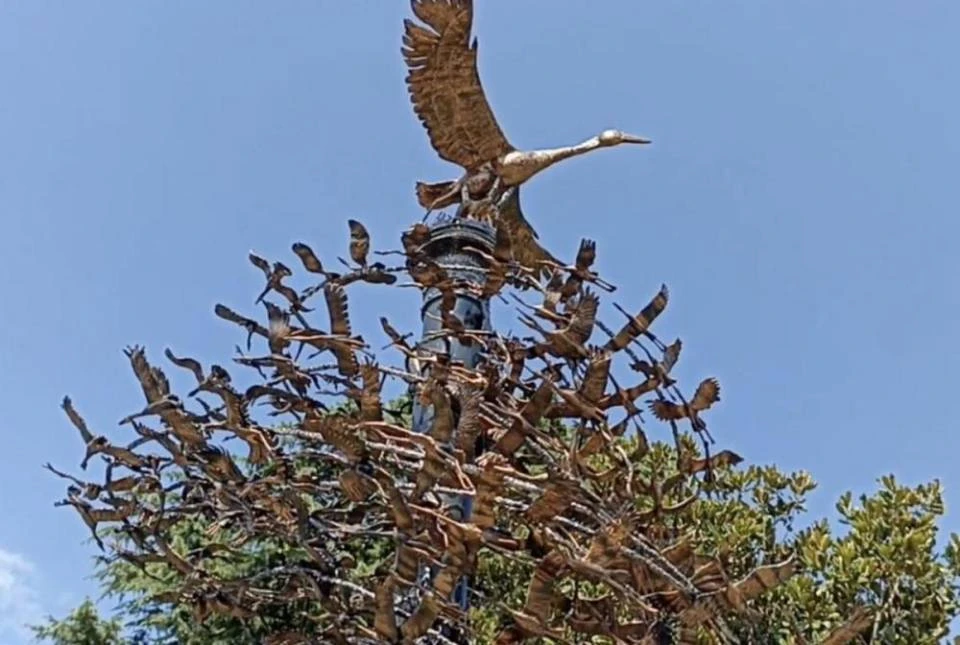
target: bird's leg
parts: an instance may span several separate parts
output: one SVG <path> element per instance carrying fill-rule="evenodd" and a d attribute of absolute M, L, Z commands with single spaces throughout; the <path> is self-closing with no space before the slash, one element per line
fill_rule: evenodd
<path fill-rule="evenodd" d="M 588 281 L 598 286 L 608 292 L 611 293 L 615 292 L 618 288 L 616 286 L 604 280 L 597 275 L 593 274 Z"/>
<path fill-rule="evenodd" d="M 500 213 L 498 204 L 501 196 L 500 191 L 502 181 L 500 175 L 494 175 L 494 180 L 490 188 L 484 201 L 489 205 L 489 209 L 485 209 L 485 213 L 488 218 L 488 223 L 495 226 Z"/>
<path fill-rule="evenodd" d="M 499 192 L 502 184 L 502 178 L 498 175 L 494 175 L 494 181 L 488 193 L 489 198 L 494 202 L 498 201 L 500 196 Z"/>

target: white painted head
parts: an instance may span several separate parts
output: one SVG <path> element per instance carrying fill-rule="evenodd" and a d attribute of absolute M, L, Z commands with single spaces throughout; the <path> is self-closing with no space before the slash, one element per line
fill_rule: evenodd
<path fill-rule="evenodd" d="M 621 131 L 613 129 L 608 129 L 600 133 L 598 138 L 600 146 L 615 146 L 623 143 L 646 144 L 651 143 L 651 140 L 637 136 L 625 133 Z"/>

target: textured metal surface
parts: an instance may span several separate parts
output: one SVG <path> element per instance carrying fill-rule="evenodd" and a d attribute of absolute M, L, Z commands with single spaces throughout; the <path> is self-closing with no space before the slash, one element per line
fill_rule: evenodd
<path fill-rule="evenodd" d="M 430 241 L 424 246 L 424 252 L 445 269 L 451 277 L 480 286 L 485 280 L 484 268 L 485 260 L 470 248 L 478 248 L 487 253 L 493 252 L 494 232 L 491 226 L 476 220 L 441 221 L 432 228 Z M 476 367 L 479 357 L 480 345 L 465 345 L 453 337 L 429 339 L 430 335 L 443 329 L 440 317 L 440 293 L 435 288 L 425 292 L 421 309 L 422 331 L 420 348 L 442 353 L 449 348 L 450 359 L 470 368 Z M 453 313 L 462 320 L 467 330 L 492 331 L 489 300 L 479 298 L 458 289 Z M 411 427 L 418 432 L 428 432 L 433 420 L 432 406 L 424 406 L 414 397 Z M 464 578 L 456 588 L 454 599 L 465 610 L 468 606 L 468 583 Z M 465 520 L 471 516 L 473 497 L 463 496 L 459 500 L 460 519 Z"/>
<path fill-rule="evenodd" d="M 480 287 L 485 281 L 484 267 L 485 259 L 470 250 L 477 247 L 487 253 L 493 252 L 494 234 L 492 227 L 484 223 L 468 220 L 455 220 L 441 223 L 433 227 L 430 240 L 424 247 L 424 252 L 447 271 L 452 278 L 466 281 Z M 464 323 L 466 329 L 491 331 L 489 302 L 458 289 L 454 312 Z M 430 289 L 425 292 L 421 312 L 424 338 L 441 329 L 439 305 L 441 296 L 438 290 Z M 455 339 L 449 338 L 451 360 L 462 361 L 465 366 L 472 367 L 476 365 L 478 346 L 467 346 Z M 420 342 L 423 348 L 442 352 L 448 343 L 441 339 L 433 339 Z"/>
<path fill-rule="evenodd" d="M 502 130 L 488 101 L 478 72 L 476 39 L 471 39 L 473 23 L 473 0 L 412 0 L 411 5 L 417 20 L 405 21 L 402 53 L 409 72 L 406 81 L 414 112 L 426 130 L 432 146 L 441 158 L 461 166 L 466 172 L 457 181 L 418 182 L 416 190 L 420 205 L 429 209 L 440 209 L 462 202 L 461 189 L 465 188 L 471 200 L 489 198 L 500 203 L 496 220 L 511 242 L 515 260 L 526 268 L 546 272 L 543 261 L 555 261 L 554 257 L 539 244 L 536 232 L 520 211 L 519 187 L 538 173 L 563 160 L 602 148 L 627 143 L 650 143 L 647 139 L 609 129 L 576 145 L 546 149 L 521 151 L 514 148 Z"/>

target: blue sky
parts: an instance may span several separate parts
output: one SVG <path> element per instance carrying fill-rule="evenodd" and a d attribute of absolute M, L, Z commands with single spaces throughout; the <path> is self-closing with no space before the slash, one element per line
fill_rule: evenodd
<path fill-rule="evenodd" d="M 649 148 L 602 151 L 552 168 L 523 188 L 524 209 L 549 249 L 571 259 L 581 236 L 597 240 L 601 274 L 620 286 L 615 299 L 631 309 L 643 305 L 665 281 L 673 299 L 656 330 L 685 341 L 678 374 L 691 389 L 704 375 L 720 378 L 723 400 L 708 418 L 718 442 L 755 462 L 811 471 L 822 485 L 812 498 L 812 515 L 828 515 L 842 490 L 872 491 L 875 478 L 890 471 L 911 484 L 939 476 L 947 489 L 947 530 L 960 528 L 953 501 L 960 499 L 959 442 L 951 407 L 960 355 L 956 159 L 960 156 L 959 5 L 955 2 L 791 3 L 749 1 L 669 3 L 476 0 L 481 76 L 506 134 L 520 148 L 567 145 L 614 126 L 653 138 Z M 345 253 L 348 216 L 367 223 L 379 248 L 397 248 L 399 232 L 422 215 L 413 198 L 413 181 L 455 178 L 460 171 L 436 158 L 408 103 L 399 48 L 407 2 L 359 1 L 55 2 L 0 2 L 0 254 L 7 268 L 0 275 L 0 403 L 5 425 L 0 492 L 0 645 L 20 643 L 22 620 L 64 611 L 94 590 L 86 529 L 71 510 L 52 508 L 64 485 L 40 468 L 45 461 L 76 470 L 83 446 L 58 407 L 65 393 L 97 429 L 122 434 L 114 424 L 143 401 L 121 349 L 139 342 L 161 363 L 163 348 L 225 363 L 242 335 L 212 314 L 216 301 L 250 313 L 263 277 L 245 260 L 249 249 L 298 267 L 289 244 L 305 240 L 327 261 Z M 375 314 L 386 314 L 402 329 L 416 328 L 417 298 L 413 291 L 358 288 L 352 292 L 352 312 L 362 334 L 380 344 Z"/>

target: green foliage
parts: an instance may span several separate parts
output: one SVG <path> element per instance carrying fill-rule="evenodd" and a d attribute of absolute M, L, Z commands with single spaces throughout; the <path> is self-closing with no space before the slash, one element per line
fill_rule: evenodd
<path fill-rule="evenodd" d="M 648 512 L 647 536 L 659 540 L 688 535 L 704 556 L 719 556 L 730 578 L 740 578 L 754 568 L 796 554 L 802 571 L 782 585 L 752 602 L 752 613 L 728 617 L 732 628 L 749 643 L 815 643 L 863 604 L 877 609 L 872 629 L 861 637 L 868 643 L 937 643 L 947 634 L 947 626 L 960 610 L 960 540 L 954 534 L 941 552 L 936 547 L 937 521 L 945 513 L 939 481 L 912 487 L 902 485 L 891 476 L 881 477 L 878 490 L 855 501 L 852 492 L 843 494 L 837 504 L 840 531 L 833 531 L 824 519 L 799 532 L 794 528 L 804 519 L 806 496 L 817 486 L 808 472 L 785 473 L 772 466 L 720 467 L 693 503 L 682 505 L 696 491 L 695 479 L 687 478 L 664 495 L 658 512 L 652 506 L 649 495 L 637 494 L 637 511 Z M 165 563 L 148 564 L 145 572 L 127 562 L 100 563 L 97 571 L 106 593 L 120 600 L 119 613 L 130 626 L 124 641 L 118 619 L 104 621 L 88 601 L 64 618 L 35 629 L 39 639 L 60 645 L 139 643 L 181 643 L 192 645 L 259 643 L 268 634 L 288 629 L 306 630 L 311 622 L 303 619 L 318 608 L 293 604 L 271 613 L 244 619 L 214 614 L 202 622 L 194 620 L 192 607 L 162 601 L 164 592 L 172 588 L 175 574 Z M 526 565 L 483 551 L 478 564 L 471 617 L 475 643 L 492 643 L 501 623 L 504 606 L 521 606 L 532 571 Z M 633 438 L 620 440 L 635 469 L 651 482 L 663 482 L 676 474 L 676 453 L 670 445 Z M 300 560 L 297 550 L 266 540 L 243 547 L 242 556 L 224 560 L 219 574 L 229 578 Z M 342 554 L 356 561 L 353 576 L 363 578 L 392 563 L 392 545 L 381 538 Z M 209 534 L 207 526 L 195 522 L 177 524 L 171 535 L 171 543 L 180 553 L 224 541 L 230 536 Z M 304 459 L 299 467 L 324 478 L 323 467 Z M 683 448 L 693 453 L 698 449 L 691 438 L 683 437 Z M 602 470 L 601 456 L 592 465 Z"/>
<path fill-rule="evenodd" d="M 803 562 L 807 574 L 790 581 L 760 602 L 765 606 L 766 629 L 773 633 L 784 634 L 803 626 L 806 633 L 819 634 L 824 630 L 818 626 L 849 614 L 858 603 L 876 608 L 876 618 L 868 642 L 934 644 L 946 636 L 950 620 L 957 615 L 960 568 L 957 556 L 958 537 L 951 534 L 948 546 L 941 553 L 936 548 L 937 519 L 945 513 L 939 481 L 911 487 L 899 484 L 891 474 L 880 478 L 878 491 L 871 496 L 861 495 L 856 505 L 850 492 L 842 495 L 836 506 L 844 531 L 835 535 L 824 520 L 799 533 L 792 542 Z"/>
<path fill-rule="evenodd" d="M 37 639 L 57 645 L 119 645 L 126 642 L 122 637 L 122 626 L 119 619 L 106 620 L 101 618 L 94 603 L 89 599 L 85 599 L 82 603 L 63 619 L 48 618 L 46 624 L 32 627 L 34 634 Z"/>

